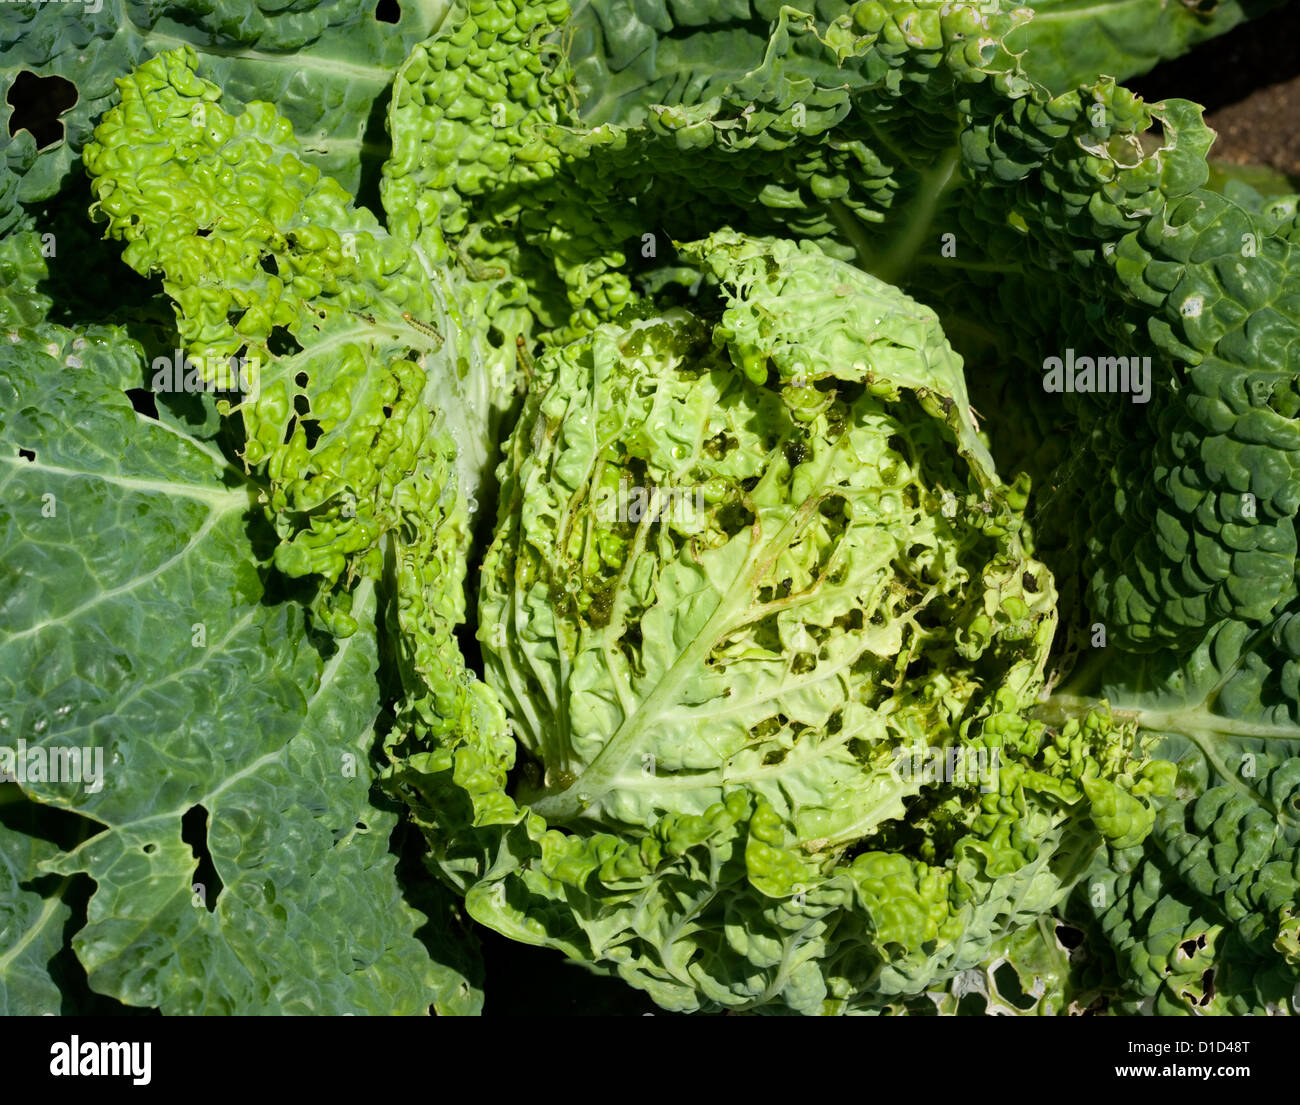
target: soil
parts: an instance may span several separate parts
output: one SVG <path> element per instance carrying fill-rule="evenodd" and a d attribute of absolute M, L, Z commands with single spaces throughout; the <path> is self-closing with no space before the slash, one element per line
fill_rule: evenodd
<path fill-rule="evenodd" d="M 1291 178 L 1300 190 L 1300 45 L 1300 4 L 1288 4 L 1277 10 L 1255 19 L 1173 61 L 1162 64 L 1144 76 L 1125 83 L 1150 103 L 1169 97 L 1182 97 L 1206 106 L 1206 122 L 1219 134 L 1211 152 L 1212 158 L 1235 164 L 1266 165 Z"/>

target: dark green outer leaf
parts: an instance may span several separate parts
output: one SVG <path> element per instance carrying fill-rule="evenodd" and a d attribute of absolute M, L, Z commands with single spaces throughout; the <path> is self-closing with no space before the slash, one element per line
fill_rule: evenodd
<path fill-rule="evenodd" d="M 1162 803 L 1152 834 L 1140 847 L 1104 852 L 1073 898 L 1072 915 L 1088 933 L 1094 986 L 1119 1012 L 1233 1014 L 1300 1013 L 1300 704 L 1296 678 L 1300 656 L 1300 611 L 1294 601 L 1267 630 L 1251 631 L 1242 623 L 1224 622 L 1187 658 L 1160 654 L 1139 660 L 1103 650 L 1077 675 L 1074 690 L 1092 685 L 1157 740 L 1152 751 L 1179 766 L 1175 794 Z M 1061 692 L 1050 698 L 1044 709 L 1066 711 L 1092 699 Z"/>
<path fill-rule="evenodd" d="M 13 784 L 0 785 L 0 950 L 0 1015 L 29 1015 L 59 1012 L 61 1004 L 60 988 L 52 977 L 48 965 L 62 947 L 62 931 L 71 911 L 64 899 L 71 880 L 42 874 L 40 865 L 57 854 L 57 846 L 30 833 L 30 808 Z"/>
<path fill-rule="evenodd" d="M 96 11 L 91 4 L 6 5 L 0 32 L 0 84 L 7 94 L 0 101 L 0 134 L 8 137 L 12 112 L 7 93 L 19 72 L 63 77 L 77 84 L 78 102 L 61 117 L 67 139 L 38 152 L 33 136 L 23 129 L 8 143 L 5 158 L 9 171 L 21 178 L 21 200 L 29 203 L 55 193 L 114 93 L 113 81 L 158 52 L 189 43 L 207 60 L 206 74 L 220 83 L 231 101 L 270 100 L 291 120 L 316 164 L 355 192 L 364 163 L 374 166 L 387 154 L 381 115 L 393 75 L 412 47 L 439 26 L 448 6 L 438 0 L 404 3 L 396 25 L 376 20 L 374 3 L 354 0 L 310 6 L 310 11 L 268 2 L 258 5 L 239 0 L 146 0 L 104 0 Z"/>
<path fill-rule="evenodd" d="M 1062 92 L 1106 75 L 1122 81 L 1146 72 L 1161 61 L 1173 58 L 1277 6 L 1282 0 L 1210 0 L 1210 4 L 1186 0 L 1034 0 L 1024 6 L 1034 9 L 1035 19 L 1009 36 L 1008 47 L 1025 53 L 1023 63 L 1029 75 L 1055 92 Z"/>
<path fill-rule="evenodd" d="M 120 389 L 139 384 L 143 366 L 120 332 L 102 329 L 83 336 L 47 327 L 10 333 L 0 346 L 4 382 L 0 399 L 0 564 L 0 745 L 103 750 L 104 783 L 25 781 L 24 791 L 40 802 L 76 811 L 107 827 L 70 853 L 23 860 L 55 875 L 89 874 L 97 883 L 86 926 L 73 943 L 95 990 L 170 1013 L 422 1013 L 432 1005 L 448 1011 L 473 1011 L 478 1001 L 461 974 L 438 963 L 413 935 L 425 919 L 402 900 L 388 843 L 397 815 L 372 800 L 370 755 L 378 706 L 373 597 L 358 602 L 362 628 L 353 638 L 320 652 L 295 604 L 267 605 L 268 543 L 253 524 L 255 493 L 213 447 L 135 413 Z M 195 889 L 196 854 L 182 837 L 182 817 L 198 805 L 206 811 L 207 845 L 222 888 Z M 45 1006 L 53 997 L 37 977 L 14 1000 Z M 35 929 L 30 956 L 45 955 L 48 924 Z M 35 903 L 19 898 L 17 910 L 28 916 Z"/>

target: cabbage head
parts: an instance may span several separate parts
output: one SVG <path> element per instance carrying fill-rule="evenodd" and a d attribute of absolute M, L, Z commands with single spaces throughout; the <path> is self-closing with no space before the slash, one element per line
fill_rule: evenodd
<path fill-rule="evenodd" d="M 1025 714 L 1040 688 L 1056 623 L 1054 581 L 1028 550 L 1025 485 L 1004 486 L 979 435 L 957 357 L 929 307 L 811 245 L 722 232 L 680 250 L 698 276 L 687 306 L 635 309 L 547 352 L 502 464 L 498 528 L 481 570 L 478 633 L 488 683 L 503 703 L 508 723 L 442 732 L 422 754 L 405 749 L 399 773 L 443 871 L 465 892 L 469 913 L 489 927 L 620 975 L 668 1009 L 771 1008 L 812 1012 L 884 1011 L 990 959 L 999 941 L 1057 906 L 1104 842 L 1140 842 L 1154 819 L 1146 797 L 1165 788 L 1168 773 L 1138 756 L 1132 731 L 1093 711 L 1051 731 Z"/>

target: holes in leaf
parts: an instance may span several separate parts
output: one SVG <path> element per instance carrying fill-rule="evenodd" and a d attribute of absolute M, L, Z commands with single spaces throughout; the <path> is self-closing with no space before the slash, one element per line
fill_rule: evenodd
<path fill-rule="evenodd" d="M 1035 998 L 1025 993 L 1019 974 L 1009 962 L 1003 962 L 994 970 L 993 979 L 998 995 L 1021 1011 L 1031 1009 L 1035 1003 Z"/>
<path fill-rule="evenodd" d="M 322 430 L 318 421 L 314 419 L 301 419 L 300 424 L 304 432 L 307 449 L 313 449 L 321 436 Z"/>
<path fill-rule="evenodd" d="M 147 855 L 154 854 L 157 850 L 157 845 L 151 842 L 142 846 L 141 852 Z"/>
<path fill-rule="evenodd" d="M 308 374 L 304 371 L 300 371 L 294 376 L 295 383 L 300 387 L 307 387 L 309 382 Z"/>
<path fill-rule="evenodd" d="M 765 754 L 762 762 L 764 766 L 772 766 L 780 764 L 787 756 L 789 750 L 783 749 L 775 749 Z"/>
<path fill-rule="evenodd" d="M 65 128 L 58 118 L 77 103 L 78 95 L 76 87 L 71 81 L 59 76 L 40 77 L 28 70 L 18 73 L 9 90 L 7 101 L 12 110 L 9 126 L 9 137 L 14 137 L 22 130 L 27 130 L 32 136 L 39 151 L 62 142 Z"/>
<path fill-rule="evenodd" d="M 1026 592 L 1033 594 L 1037 593 L 1039 589 L 1038 583 L 1034 576 L 1028 572 L 1022 574 L 1022 584 Z"/>
<path fill-rule="evenodd" d="M 847 501 L 841 494 L 831 494 L 818 505 L 819 512 L 823 517 L 835 521 L 839 521 L 847 516 Z"/>
<path fill-rule="evenodd" d="M 628 625 L 618 643 L 618 647 L 631 672 L 640 675 L 644 673 L 644 659 L 641 652 L 642 648 L 642 636 L 639 624 L 634 623 Z M 608 614 L 603 615 L 608 618 Z"/>
<path fill-rule="evenodd" d="M 614 588 L 612 584 L 599 588 L 592 596 L 590 605 L 587 611 L 587 617 L 590 624 L 596 628 L 602 628 L 608 625 L 612 612 L 614 600 Z M 710 656 L 706 664 L 713 660 Z"/>
<path fill-rule="evenodd" d="M 310 404 L 306 395 L 300 394 L 294 395 L 293 403 L 295 411 L 298 415 L 307 415 L 310 411 Z"/>
<path fill-rule="evenodd" d="M 224 886 L 219 876 L 208 845 L 210 819 L 208 811 L 201 805 L 194 805 L 182 816 L 181 833 L 183 842 L 189 846 L 198 866 L 192 881 L 199 888 L 193 892 L 200 895 L 207 912 L 213 912 Z"/>
<path fill-rule="evenodd" d="M 817 659 L 814 654 L 806 652 L 796 654 L 791 664 L 791 670 L 794 675 L 801 675 L 808 674 L 815 670 L 817 666 Z"/>
<path fill-rule="evenodd" d="M 267 340 L 267 347 L 270 353 L 277 357 L 292 355 L 302 351 L 302 347 L 287 329 L 277 326 L 271 332 Z"/>
<path fill-rule="evenodd" d="M 781 641 L 777 616 L 773 613 L 766 616 L 754 625 L 752 632 L 752 638 L 756 646 L 774 655 L 779 655 L 785 651 Z"/>
<path fill-rule="evenodd" d="M 642 644 L 642 631 L 639 623 L 634 622 L 627 625 L 620 641 L 622 646 L 635 652 L 639 652 Z"/>
<path fill-rule="evenodd" d="M 732 501 L 721 506 L 716 513 L 715 521 L 719 528 L 728 536 L 733 536 L 753 526 L 755 515 L 741 503 L 736 501 Z"/>
<path fill-rule="evenodd" d="M 866 386 L 863 382 L 855 380 L 846 380 L 833 376 L 819 378 L 814 385 L 816 389 L 825 392 L 834 392 L 841 404 L 849 408 L 853 408 L 866 391 Z"/>
<path fill-rule="evenodd" d="M 196 236 L 203 238 L 208 238 L 211 234 L 211 228 L 200 228 L 196 230 Z"/>
<path fill-rule="evenodd" d="M 137 413 L 155 420 L 159 418 L 155 395 L 151 390 L 144 388 L 127 389 L 125 393 Z"/>
<path fill-rule="evenodd" d="M 263 255 L 260 259 L 260 266 L 268 275 L 279 276 L 279 267 L 275 257 L 269 254 Z"/>
<path fill-rule="evenodd" d="M 246 313 L 247 308 L 238 308 L 227 311 L 227 324 L 232 328 L 236 328 Z"/>
<path fill-rule="evenodd" d="M 871 750 L 869 743 L 859 738 L 852 738 L 848 743 L 848 748 L 850 752 L 857 761 L 865 764 L 870 762 L 872 757 Z"/>
<path fill-rule="evenodd" d="M 1071 951 L 1083 944 L 1084 934 L 1080 930 L 1072 926 L 1063 924 L 1057 926 L 1055 931 L 1058 941 L 1066 950 Z"/>
<path fill-rule="evenodd" d="M 1214 984 L 1214 968 L 1208 968 L 1202 973 L 1201 983 L 1203 991 L 1203 995 L 1199 1003 L 1202 1006 L 1206 1006 L 1213 999 L 1215 991 Z"/>
<path fill-rule="evenodd" d="M 495 348 L 500 348 L 504 343 L 504 336 L 501 330 L 495 326 L 489 328 L 487 339 L 490 345 Z"/>
<path fill-rule="evenodd" d="M 722 459 L 733 448 L 738 444 L 737 440 L 724 432 L 720 432 L 704 444 L 704 452 L 714 459 Z"/>
<path fill-rule="evenodd" d="M 812 453 L 805 442 L 801 441 L 787 443 L 784 450 L 786 461 L 792 468 L 804 463 Z"/>
<path fill-rule="evenodd" d="M 379 0 L 376 6 L 375 13 L 376 20 L 384 23 L 395 24 L 401 20 L 401 7 L 395 0 Z"/>
<path fill-rule="evenodd" d="M 34 451 L 24 448 L 18 448 L 18 455 L 20 458 L 29 462 L 35 462 L 36 458 L 36 455 Z"/>

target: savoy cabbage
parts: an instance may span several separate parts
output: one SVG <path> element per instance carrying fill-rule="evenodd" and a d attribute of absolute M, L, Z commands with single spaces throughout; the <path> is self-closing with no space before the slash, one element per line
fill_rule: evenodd
<path fill-rule="evenodd" d="M 33 1013 L 113 1002 L 183 1012 L 474 1012 L 483 998 L 466 919 L 621 979 L 666 1009 L 846 1013 L 1295 1013 L 1300 975 L 1300 635 L 1295 516 L 1300 500 L 1296 199 L 1210 188 L 1210 132 L 1191 102 L 1145 103 L 1118 82 L 1251 14 L 1118 4 L 1085 16 L 1064 5 L 867 0 L 808 3 L 459 0 L 382 32 L 353 4 L 265 15 L 147 4 L 148 21 L 107 3 L 88 28 L 95 65 L 55 150 L 15 137 L 1 182 L 0 425 L 7 491 L 0 521 L 0 735 L 13 781 L 0 785 L 0 1010 Z M 79 206 L 64 241 L 104 234 L 137 277 L 56 299 L 49 228 L 64 195 Z M 6 31 L 19 62 L 60 73 L 77 45 Z M 71 758 L 92 746 L 104 761 L 92 784 L 34 767 Z M 1073 50 L 1070 26 L 1087 18 L 1088 50 Z M 1063 394 L 1043 372 L 1070 364 Z"/>

